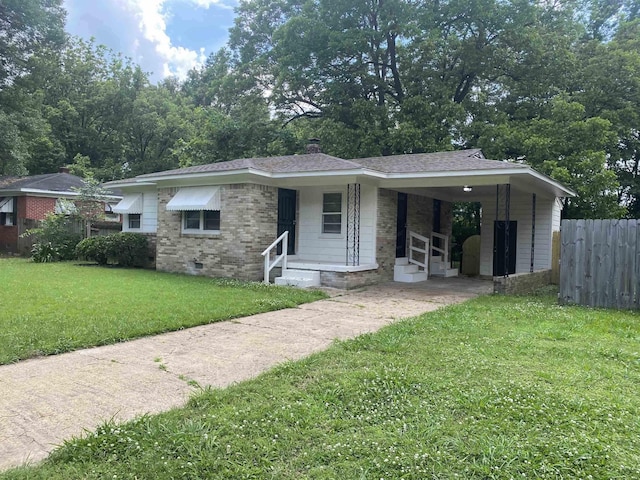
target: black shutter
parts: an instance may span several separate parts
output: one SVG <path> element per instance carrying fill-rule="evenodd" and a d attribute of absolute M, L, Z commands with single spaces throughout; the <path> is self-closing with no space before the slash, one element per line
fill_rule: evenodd
<path fill-rule="evenodd" d="M 13 197 L 13 210 L 12 225 L 14 225 L 14 226 L 18 224 L 17 220 L 18 214 L 18 197 Z"/>

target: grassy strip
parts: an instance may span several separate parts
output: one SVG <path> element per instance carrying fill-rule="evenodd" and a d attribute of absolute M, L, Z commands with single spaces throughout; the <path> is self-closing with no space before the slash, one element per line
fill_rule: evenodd
<path fill-rule="evenodd" d="M 161 273 L 145 270 L 106 268 L 68 263 L 38 264 L 21 259 L 0 259 L 0 297 L 2 304 L 0 311 L 0 363 L 8 363 L 35 356 L 54 354 L 85 347 L 108 344 L 134 338 L 247 315 L 290 307 L 324 297 L 322 293 L 250 283 Z"/>
<path fill-rule="evenodd" d="M 188 478 L 192 479 L 267 478 L 289 479 L 428 478 L 640 478 L 640 327 L 638 314 L 556 306 L 551 298 L 486 297 L 393 325 L 375 333 L 337 344 L 326 352 L 280 366 L 254 380 L 222 390 L 210 390 L 193 398 L 187 407 L 121 425 L 107 424 L 85 438 L 71 440 L 37 468 L 14 470 L 1 477 L 5 479 L 134 478 Z"/>

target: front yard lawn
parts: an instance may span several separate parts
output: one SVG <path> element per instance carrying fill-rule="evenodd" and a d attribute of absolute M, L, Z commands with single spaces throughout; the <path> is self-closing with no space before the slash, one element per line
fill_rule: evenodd
<path fill-rule="evenodd" d="M 35 356 L 55 354 L 80 348 L 108 344 L 143 336 L 294 306 L 325 297 L 321 292 L 205 278 L 161 273 L 145 270 L 109 268 L 69 263 L 38 264 L 22 259 L 0 259 L 0 363 L 8 363 Z"/>
<path fill-rule="evenodd" d="M 8 479 L 132 478 L 141 479 L 199 478 L 216 479 L 339 479 L 568 479 L 640 479 L 640 314 L 557 306 L 552 297 L 510 297 L 488 296 L 391 325 L 378 332 L 336 344 L 327 351 L 280 366 L 256 379 L 224 389 L 207 391 L 194 397 L 185 408 L 119 425 L 108 424 L 82 439 L 71 439 L 40 466 L 15 470 L 0 477 Z"/>

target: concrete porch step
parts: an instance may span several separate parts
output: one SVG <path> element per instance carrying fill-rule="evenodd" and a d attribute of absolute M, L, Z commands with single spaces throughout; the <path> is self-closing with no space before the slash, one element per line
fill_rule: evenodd
<path fill-rule="evenodd" d="M 430 273 L 432 276 L 445 277 L 453 277 L 458 276 L 458 268 L 451 268 L 451 262 L 444 263 L 441 256 L 432 256 L 430 260 Z"/>
<path fill-rule="evenodd" d="M 448 269 L 432 270 L 431 274 L 432 276 L 445 277 L 447 278 L 452 277 L 457 277 L 459 273 L 458 268 L 446 268 Z"/>
<path fill-rule="evenodd" d="M 418 272 L 406 273 L 398 273 L 394 272 L 394 281 L 404 283 L 413 283 L 425 281 L 428 279 L 427 273 L 423 271 L 416 271 Z"/>
<path fill-rule="evenodd" d="M 277 285 L 284 285 L 295 286 L 303 288 L 320 286 L 320 271 L 287 269 L 282 276 L 275 278 L 274 283 Z"/>
<path fill-rule="evenodd" d="M 426 272 L 419 270 L 418 266 L 414 264 L 409 264 L 408 258 L 404 257 L 396 258 L 394 269 L 394 281 L 405 283 L 414 283 L 428 280 L 428 276 Z"/>
<path fill-rule="evenodd" d="M 395 265 L 394 268 L 394 274 L 399 273 L 414 273 L 419 271 L 419 269 L 417 265 L 413 264 L 410 264 L 406 265 Z"/>

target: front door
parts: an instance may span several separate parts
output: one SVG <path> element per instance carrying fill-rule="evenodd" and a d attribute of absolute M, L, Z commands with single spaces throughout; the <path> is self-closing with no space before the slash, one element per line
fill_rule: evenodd
<path fill-rule="evenodd" d="M 433 199 L 433 222 L 432 231 L 436 233 L 440 233 L 441 225 L 441 200 L 437 199 Z M 433 237 L 433 247 L 441 248 L 440 242 L 440 238 Z"/>
<path fill-rule="evenodd" d="M 297 192 L 294 190 L 280 188 L 278 191 L 278 223 L 277 236 L 279 236 L 286 231 L 289 231 L 288 242 L 288 254 L 292 255 L 295 254 L 295 236 L 296 214 L 296 204 Z M 277 254 L 282 254 L 282 249 L 280 243 L 277 249 Z"/>
<path fill-rule="evenodd" d="M 407 194 L 399 192 L 397 202 L 397 230 L 396 253 L 396 258 L 406 257 L 407 231 L 407 207 L 408 205 Z"/>
<path fill-rule="evenodd" d="M 494 263 L 493 276 L 503 276 L 509 274 L 514 274 L 516 270 L 517 221 L 509 221 L 508 241 L 506 238 L 505 231 L 506 221 L 494 221 Z M 508 253 L 505 259 L 505 248 L 507 240 L 509 246 Z M 505 270 L 505 260 L 507 268 Z"/>

